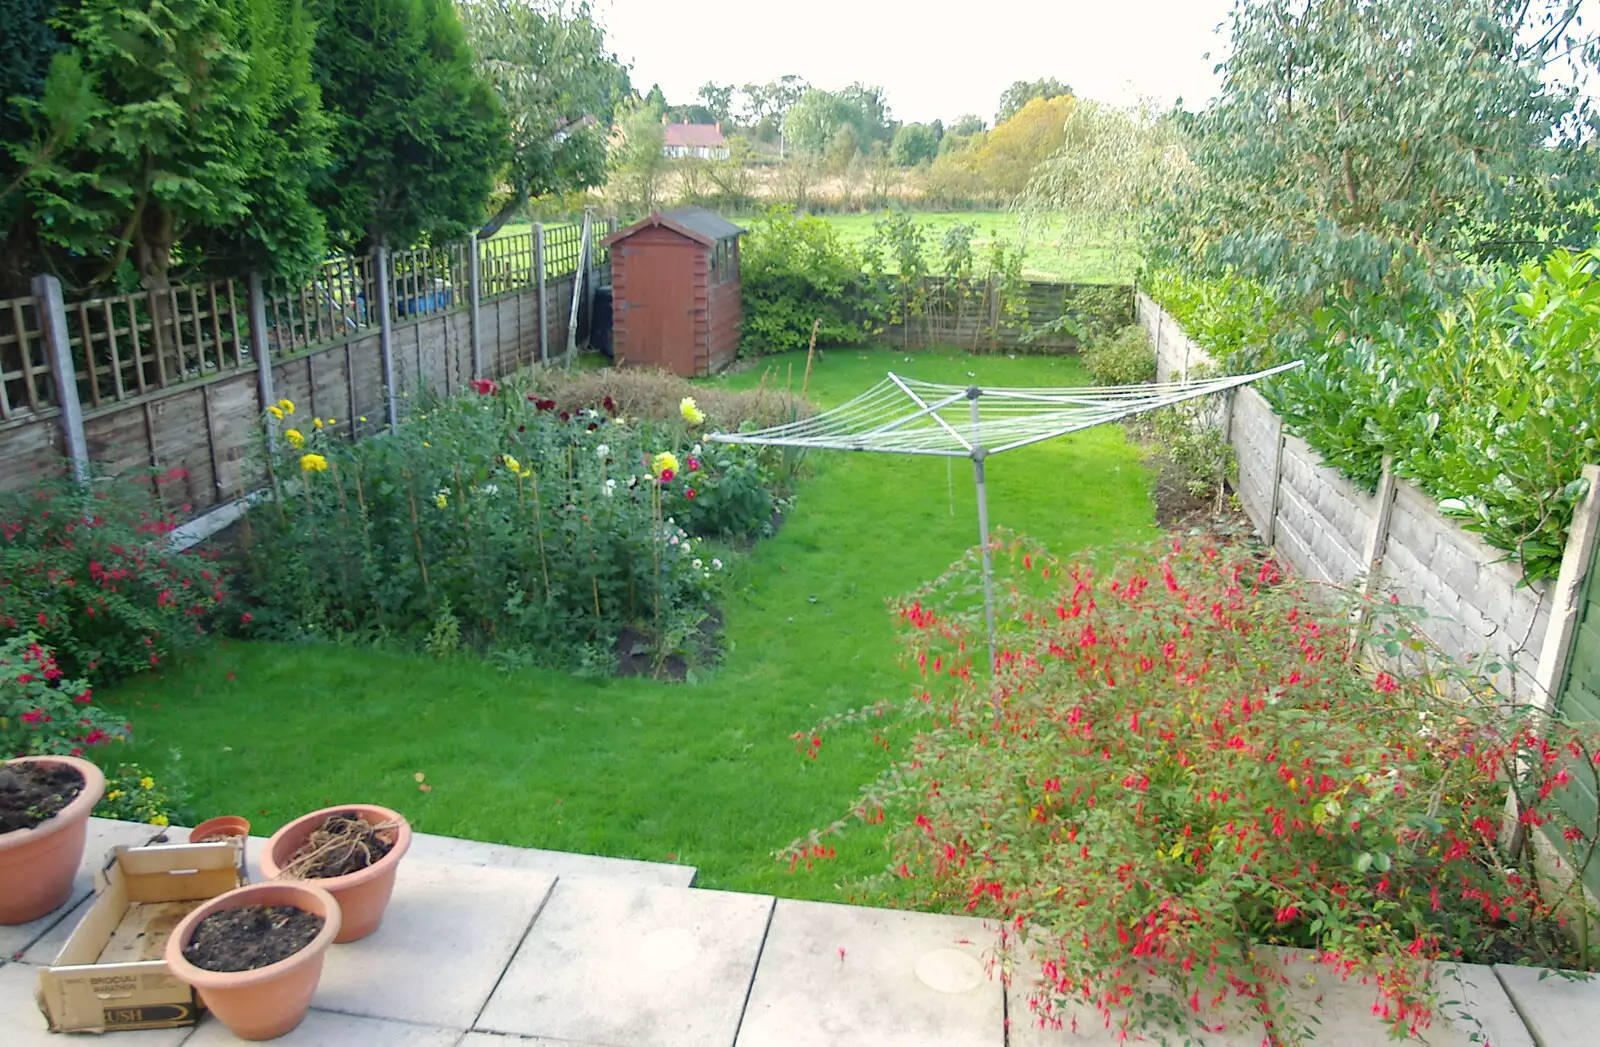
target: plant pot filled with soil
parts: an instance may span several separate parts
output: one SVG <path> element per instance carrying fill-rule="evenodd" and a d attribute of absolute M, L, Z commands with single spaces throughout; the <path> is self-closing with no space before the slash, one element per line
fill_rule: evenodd
<path fill-rule="evenodd" d="M 197 990 L 203 1003 L 236 1037 L 248 1040 L 265 1040 L 284 1035 L 303 1021 L 319 982 L 325 956 L 341 929 L 341 909 L 330 893 L 309 883 L 276 882 L 249 885 L 230 891 L 202 904 L 179 923 L 166 943 L 164 959 L 172 975 Z"/>
<path fill-rule="evenodd" d="M 89 814 L 104 793 L 104 776 L 98 767 L 86 760 L 65 756 L 20 757 L 0 764 L 0 926 L 27 923 L 57 909 L 67 901 L 86 845 Z"/>
<path fill-rule="evenodd" d="M 398 812 L 375 805 L 353 804 L 327 808 L 304 815 L 287 824 L 271 837 L 260 861 L 267 879 L 309 881 L 328 891 L 338 900 L 343 916 L 343 928 L 336 940 L 341 943 L 362 939 L 378 928 L 393 889 L 398 864 L 411 843 L 411 826 Z"/>

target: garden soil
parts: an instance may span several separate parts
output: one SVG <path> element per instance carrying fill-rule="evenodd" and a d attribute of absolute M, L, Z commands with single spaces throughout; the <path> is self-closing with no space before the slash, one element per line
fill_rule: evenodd
<path fill-rule="evenodd" d="M 225 973 L 255 970 L 286 959 L 308 946 L 324 926 L 324 917 L 290 906 L 251 906 L 215 912 L 201 921 L 183 952 L 188 961 L 205 970 Z"/>
<path fill-rule="evenodd" d="M 37 764 L 20 764 L 0 767 L 0 834 L 34 827 L 48 820 L 70 804 L 82 791 L 84 783 L 81 773 L 65 765 Z"/>

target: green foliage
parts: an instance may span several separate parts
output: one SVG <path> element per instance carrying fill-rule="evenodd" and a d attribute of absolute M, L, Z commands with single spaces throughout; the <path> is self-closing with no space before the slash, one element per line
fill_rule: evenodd
<path fill-rule="evenodd" d="M 175 553 L 168 548 L 168 537 L 180 520 L 179 512 L 168 512 L 153 498 L 145 478 L 96 479 L 86 493 L 70 478 L 41 479 L 30 491 L 0 493 L 0 627 L 6 636 L 28 632 L 56 651 L 67 671 L 99 682 L 149 669 L 202 642 L 210 615 L 225 598 L 226 575 L 211 553 Z M 180 469 L 155 478 L 157 487 L 184 479 Z"/>
<path fill-rule="evenodd" d="M 839 91 L 827 91 L 809 87 L 786 110 L 783 117 L 783 132 L 790 149 L 812 156 L 824 156 L 838 141 L 842 131 L 848 127 L 855 149 L 864 150 L 877 142 L 889 142 L 894 132 L 882 89 L 857 83 Z"/>
<path fill-rule="evenodd" d="M 40 240 L 76 284 L 94 286 L 116 281 L 163 288 L 185 237 L 194 240 L 183 263 L 201 262 L 206 248 L 221 256 L 218 263 L 268 262 L 291 269 L 321 256 L 321 223 L 304 199 L 308 180 L 324 164 L 319 141 L 324 127 L 304 71 L 311 30 L 295 0 L 164 0 L 139 9 L 113 0 L 85 0 L 61 20 L 74 46 L 54 58 L 42 100 L 24 105 L 35 136 L 11 150 L 29 170 L 22 189 Z"/>
<path fill-rule="evenodd" d="M 904 168 L 931 162 L 938 154 L 942 135 L 931 125 L 913 123 L 903 125 L 896 131 L 889 152 L 892 162 Z"/>
<path fill-rule="evenodd" d="M 570 7 L 533 0 L 489 0 L 458 5 L 481 72 L 493 86 L 507 114 L 511 132 L 512 156 L 504 177 L 511 191 L 479 235 L 490 237 L 532 198 L 581 190 L 604 183 L 606 171 L 606 138 L 618 101 L 627 93 L 627 72 L 607 47 L 603 28 L 596 22 L 587 0 Z"/>
<path fill-rule="evenodd" d="M 626 104 L 619 113 L 617 139 L 608 156 L 609 172 L 608 190 L 614 192 L 624 210 L 636 215 L 645 215 L 655 210 L 663 194 L 665 177 L 669 169 L 669 162 L 663 155 L 664 132 L 661 119 L 661 110 L 647 102 L 643 104 Z"/>
<path fill-rule="evenodd" d="M 1300 354 L 1308 364 L 1268 387 L 1269 398 L 1284 418 L 1327 462 L 1370 489 L 1377 484 L 1385 454 L 1393 457 L 1395 473 L 1412 480 L 1492 545 L 1507 551 L 1531 579 L 1556 575 L 1575 506 L 1584 494 L 1580 466 L 1600 459 L 1600 437 L 1592 423 L 1594 404 L 1600 400 L 1600 253 L 1556 251 L 1542 264 L 1532 264 L 1492 286 L 1474 289 L 1438 313 L 1406 324 L 1374 321 L 1354 307 L 1333 303 L 1316 313 L 1311 328 L 1288 328 L 1259 290 L 1237 281 L 1218 286 L 1167 278 L 1152 288 L 1189 334 L 1233 367 Z"/>
<path fill-rule="evenodd" d="M 252 511 L 247 584 L 256 602 L 252 624 L 264 635 L 282 638 L 364 637 L 409 640 L 440 656 L 461 646 L 541 651 L 545 664 L 562 665 L 584 644 L 610 643 L 625 627 L 637 627 L 659 640 L 686 621 L 698 623 L 717 593 L 717 572 L 699 566 L 701 542 L 673 522 L 670 508 L 686 483 L 681 464 L 691 438 L 681 418 L 674 424 L 580 410 L 484 381 L 476 393 L 420 405 L 395 434 L 350 445 L 321 427 L 286 430 L 271 463 L 277 494 L 272 504 Z"/>
<path fill-rule="evenodd" d="M 995 121 L 997 125 L 1008 121 L 1019 112 L 1031 101 L 1037 99 L 1048 101 L 1055 98 L 1074 95 L 1071 87 L 1054 78 L 1042 78 L 1035 81 L 1017 80 L 1004 90 L 1000 98 Z"/>
<path fill-rule="evenodd" d="M 118 764 L 114 769 L 105 768 L 106 791 L 92 813 L 97 817 L 162 826 L 171 825 L 179 816 L 183 801 L 182 784 L 173 784 L 177 772 L 164 772 L 160 780 L 139 764 Z M 179 761 L 179 753 L 175 751 L 170 756 L 174 765 Z"/>
<path fill-rule="evenodd" d="M 93 704 L 92 691 L 85 680 L 68 678 L 57 664 L 55 653 L 30 633 L 20 633 L 0 641 L 0 760 L 27 755 L 83 755 L 87 749 L 127 737 L 127 726 L 105 710 Z"/>
<path fill-rule="evenodd" d="M 1289 1046 L 1309 1040 L 1317 1020 L 1292 1001 L 1293 983 L 1256 943 L 1316 951 L 1329 977 L 1360 978 L 1376 990 L 1374 1009 L 1396 1039 L 1424 1028 L 1443 1000 L 1428 978 L 1435 960 L 1522 961 L 1548 967 L 1590 967 L 1563 925 L 1576 914 L 1594 917 L 1575 876 L 1563 887 L 1538 875 L 1528 850 L 1507 859 L 1496 846 L 1511 781 L 1524 825 L 1545 827 L 1564 866 L 1582 871 L 1600 824 L 1571 821 L 1562 804 L 1600 779 L 1597 731 L 1548 722 L 1430 649 L 1411 612 L 1350 594 L 1330 607 L 1328 588 L 1287 578 L 1252 550 L 1186 542 L 1064 564 L 1025 541 L 999 543 L 997 679 L 981 664 L 987 649 L 977 553 L 897 606 L 923 684 L 902 701 L 880 700 L 794 737 L 814 757 L 836 724 L 860 722 L 893 743 L 894 760 L 838 823 L 793 844 L 786 855 L 801 860 L 853 820 L 891 825 L 890 870 L 876 882 L 919 908 L 963 909 L 999 927 L 1002 963 L 1040 962 L 1027 994 L 1038 1020 L 1070 1019 L 1073 1007 L 1094 1008 L 1118 1038 L 1199 1036 L 1201 1028 L 1271 1017 L 1272 1040 Z M 1382 664 L 1365 663 L 1351 626 L 1357 606 Z"/>
<path fill-rule="evenodd" d="M 317 192 L 335 243 L 360 251 L 382 243 L 398 249 L 427 238 L 436 241 L 460 236 L 480 225 L 494 181 L 511 154 L 506 111 L 479 72 L 456 8 L 450 0 L 310 0 L 319 25 L 314 66 L 324 105 L 335 121 L 329 144 L 335 163 Z"/>
<path fill-rule="evenodd" d="M 1577 32 L 1578 0 L 1483 0 L 1469 4 L 1440 0 L 1378 5 L 1356 0 L 1318 0 L 1302 5 L 1246 0 L 1235 9 L 1231 48 L 1220 95 L 1188 128 L 1195 173 L 1157 217 L 1157 260 L 1180 259 L 1207 274 L 1231 272 L 1269 285 L 1282 297 L 1315 305 L 1335 290 L 1393 314 L 1438 307 L 1462 277 L 1452 271 L 1473 260 L 1528 261 L 1557 244 L 1582 244 L 1592 221 L 1597 155 L 1589 146 L 1596 120 L 1581 84 L 1596 68 L 1596 41 Z"/>
<path fill-rule="evenodd" d="M 712 536 L 751 538 L 770 533 L 775 504 L 773 493 L 781 449 L 714 444 L 707 448 L 696 445 L 686 460 L 683 487 L 672 489 L 682 500 L 674 499 L 671 504 L 675 517 L 685 520 L 690 533 Z"/>
<path fill-rule="evenodd" d="M 1080 347 L 1080 356 L 1087 371 L 1098 385 L 1127 385 L 1153 382 L 1156 377 L 1156 365 L 1153 351 L 1142 327 L 1132 323 L 1111 333 L 1089 338 Z"/>
<path fill-rule="evenodd" d="M 861 297 L 864 281 L 862 259 L 825 220 L 776 207 L 758 217 L 741 247 L 741 277 L 744 319 L 741 353 L 751 355 L 805 348 L 811 337 L 814 322 L 822 321 L 816 332 L 819 346 L 857 342 L 868 328 Z"/>

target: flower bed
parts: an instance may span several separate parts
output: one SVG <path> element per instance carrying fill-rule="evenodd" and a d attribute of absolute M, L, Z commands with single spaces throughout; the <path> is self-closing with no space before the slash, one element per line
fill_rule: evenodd
<path fill-rule="evenodd" d="M 288 400 L 272 408 L 280 435 L 270 459 L 276 497 L 248 516 L 247 579 L 254 606 L 245 615 L 255 632 L 277 638 L 351 636 L 400 639 L 439 654 L 465 647 L 496 650 L 526 663 L 605 670 L 622 635 L 646 635 L 658 671 L 669 658 L 694 658 L 722 583 L 723 560 L 707 542 L 713 535 L 756 533 L 769 522 L 778 477 L 771 454 L 707 455 L 698 440 L 708 418 L 693 397 L 679 397 L 672 418 L 629 417 L 609 394 L 591 408 L 485 379 L 466 395 L 420 405 L 394 433 L 353 444 L 332 438 L 332 419 L 303 421 Z"/>
<path fill-rule="evenodd" d="M 1061 563 L 1019 540 L 1004 549 L 997 713 L 979 653 L 987 649 L 972 559 L 900 607 L 913 658 L 928 680 L 898 721 L 912 732 L 889 771 L 865 791 L 854 818 L 892 822 L 896 893 L 919 906 L 972 912 L 1001 921 L 1007 951 L 1029 943 L 1043 967 L 1031 998 L 1039 1020 L 1058 1021 L 1072 1003 L 1094 1006 L 1120 1031 L 1193 1030 L 1241 1007 L 1286 1044 L 1306 1035 L 1309 1018 L 1290 1007 L 1288 981 L 1256 942 L 1315 950 L 1331 971 L 1375 985 L 1375 1010 L 1401 1035 L 1425 1030 L 1437 1005 L 1427 977 L 1431 961 L 1447 958 L 1588 969 L 1590 913 L 1578 887 L 1554 888 L 1534 874 L 1531 846 L 1508 857 L 1498 847 L 1507 783 L 1514 782 L 1523 829 L 1544 828 L 1569 871 L 1590 862 L 1598 826 L 1573 823 L 1562 801 L 1576 781 L 1600 782 L 1600 739 L 1562 724 L 1539 724 L 1508 708 L 1486 682 L 1432 656 L 1399 607 L 1365 606 L 1366 647 L 1386 659 L 1380 668 L 1360 660 L 1347 607 L 1329 604 L 1325 593 L 1281 576 L 1273 562 L 1239 549 L 1171 545 L 1111 563 Z M 795 737 L 814 759 L 828 727 L 855 719 L 881 724 L 891 709 L 880 704 Z M 848 824 L 844 820 L 793 845 L 788 856 L 799 863 L 829 853 L 824 837 Z"/>

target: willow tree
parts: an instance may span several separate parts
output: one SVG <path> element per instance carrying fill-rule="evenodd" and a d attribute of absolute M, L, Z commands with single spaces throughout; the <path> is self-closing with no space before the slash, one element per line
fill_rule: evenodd
<path fill-rule="evenodd" d="M 511 157 L 503 176 L 505 191 L 479 235 L 492 236 L 533 198 L 576 191 L 603 184 L 606 177 L 606 132 L 612 123 L 617 102 L 629 92 L 628 72 L 608 49 L 603 28 L 596 22 L 587 0 L 569 6 L 557 0 L 471 0 L 460 8 L 481 72 L 497 93 L 509 121 Z"/>
<path fill-rule="evenodd" d="M 1475 262 L 1518 261 L 1582 239 L 1593 221 L 1596 120 L 1581 85 L 1596 66 L 1596 41 L 1578 28 L 1579 0 L 1240 0 L 1232 16 L 1232 46 L 1219 96 L 1189 127 L 1194 177 L 1183 184 L 1155 230 L 1157 252 L 1191 267 L 1232 272 L 1313 301 L 1328 288 L 1349 296 L 1430 295 Z"/>

